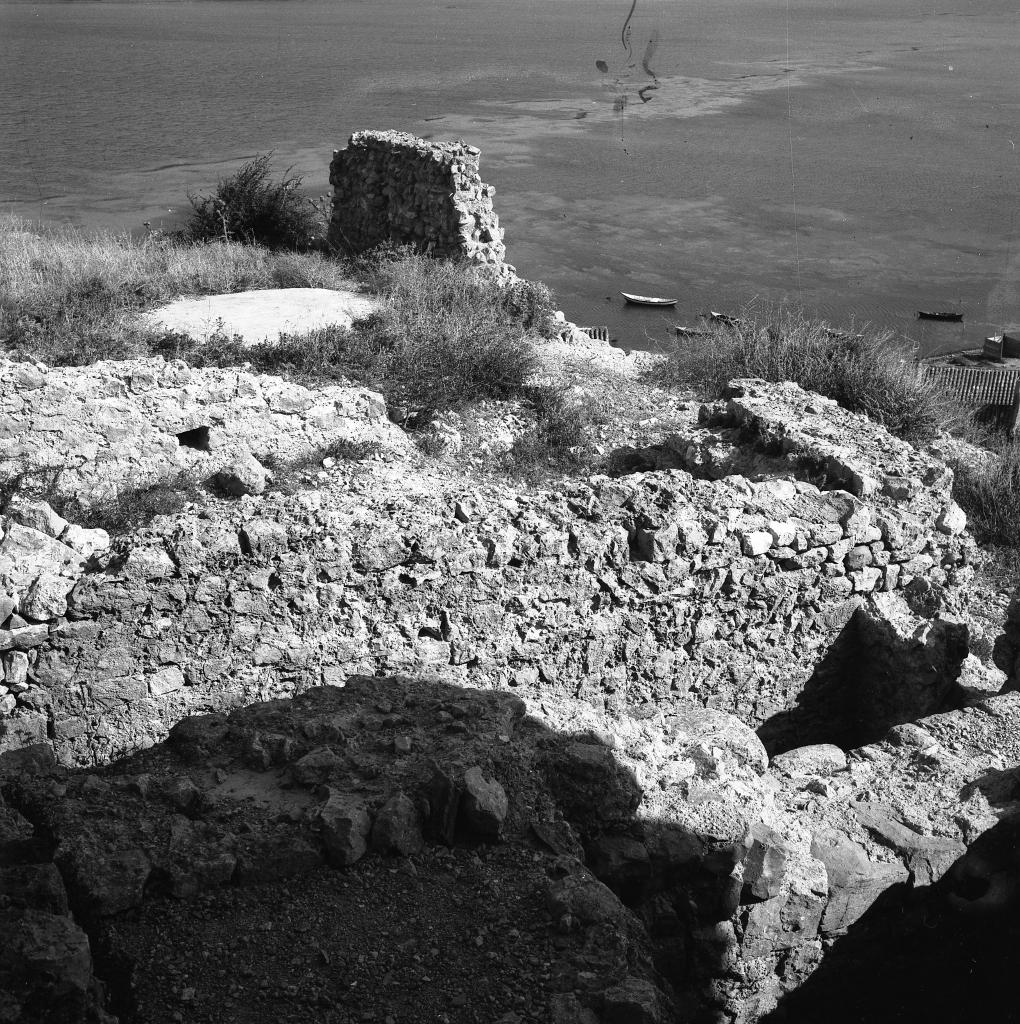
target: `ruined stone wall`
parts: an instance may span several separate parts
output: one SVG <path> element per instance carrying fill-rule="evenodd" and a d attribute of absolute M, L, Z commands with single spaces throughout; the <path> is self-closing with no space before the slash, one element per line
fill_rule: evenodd
<path fill-rule="evenodd" d="M 462 142 L 430 142 L 406 133 L 362 131 L 352 135 L 345 150 L 335 151 L 330 168 L 330 183 L 333 188 L 333 211 L 329 231 L 331 245 L 358 253 L 386 241 L 413 245 L 440 257 L 464 256 L 498 271 L 513 272 L 504 262 L 503 232 L 492 204 L 494 188 L 481 182 L 478 171 L 479 149 Z"/>
<path fill-rule="evenodd" d="M 766 736 L 773 751 L 824 738 L 839 701 L 820 699 L 849 678 L 842 667 L 858 658 L 859 614 L 874 593 L 901 591 L 919 577 L 954 583 L 966 581 L 969 546 L 945 466 L 890 437 L 885 431 L 793 386 L 745 382 L 705 416 L 706 426 L 687 439 L 674 438 L 674 455 L 703 469 L 706 451 L 755 473 L 703 480 L 680 468 L 575 483 L 558 493 L 518 494 L 512 488 L 456 482 L 426 493 L 409 490 L 407 475 L 345 475 L 298 496 L 267 495 L 163 520 L 95 559 L 67 597 L 66 622 L 29 643 L 7 623 L 0 623 L 0 646 L 30 646 L 26 680 L 11 717 L 0 721 L 0 748 L 50 736 L 66 761 L 93 764 L 160 740 L 172 724 L 198 708 L 225 707 L 286 695 L 357 672 L 433 672 L 467 684 L 511 688 L 539 703 L 551 688 L 609 712 L 685 699 L 737 715 Z M 888 642 L 935 666 L 931 674 L 891 679 L 889 700 L 855 681 L 858 743 L 893 723 L 943 708 L 961 646 L 952 623 L 896 632 Z M 797 476 L 818 473 L 824 465 L 830 490 Z M 781 434 L 788 451 L 777 456 L 768 437 Z"/>
<path fill-rule="evenodd" d="M 75 528 L 28 499 L 12 504 L 0 525 L 0 650 L 4 674 L 0 754 L 34 744 L 49 745 L 65 765 L 93 766 L 161 742 L 176 724 L 185 748 L 202 730 L 192 716 L 290 697 L 328 706 L 336 755 L 311 750 L 327 733 L 286 730 L 286 706 L 270 702 L 235 737 L 244 771 L 276 766 L 310 779 L 324 756 L 330 784 L 343 782 L 345 735 L 332 716 L 348 704 L 360 730 L 371 713 L 372 739 L 351 741 L 357 773 L 368 753 L 380 763 L 378 814 L 397 784 L 418 793 L 426 781 L 407 772 L 435 754 L 459 779 L 480 750 L 506 752 L 494 767 L 524 830 L 533 812 L 575 829 L 591 872 L 613 888 L 642 921 L 666 979 L 721 1020 L 756 1022 L 809 977 L 841 935 L 869 924 L 884 893 L 935 885 L 1014 795 L 1014 775 L 995 766 L 1015 764 L 1019 695 L 945 714 L 967 643 L 964 625 L 914 611 L 917 593 L 967 584 L 971 546 L 945 464 L 795 385 L 736 380 L 722 401 L 703 407 L 698 425 L 654 448 L 622 455 L 645 468 L 524 493 L 504 482 L 412 471 L 410 462 L 338 465 L 310 490 L 210 501 L 111 542 L 93 534 L 89 557 L 74 551 Z M 153 437 L 209 422 L 212 441 L 228 423 L 259 438 L 271 425 L 291 455 L 322 442 L 313 410 L 329 395 L 332 429 L 345 434 L 383 419 L 368 394 L 330 389 L 276 393 L 271 382 L 232 371 L 193 370 L 174 416 L 146 419 Z M 245 836 L 198 831 L 187 861 L 227 865 L 197 882 L 159 845 L 175 811 L 152 798 L 145 813 L 158 819 L 133 855 L 131 907 L 144 899 L 153 869 L 190 886 L 220 885 L 230 869 L 256 878 L 275 847 Z M 124 431 L 174 366 L 156 360 L 100 370 L 108 384 L 76 402 L 75 430 L 97 418 L 96 457 Z M 46 426 L 19 466 L 67 458 L 68 438 L 50 417 L 82 371 L 53 369 L 13 383 L 10 394 Z M 548 733 L 464 714 L 461 702 L 415 698 L 440 741 L 428 740 L 400 692 L 412 677 L 529 711 Z M 79 804 L 53 802 L 48 791 L 19 805 L 91 865 L 114 843 L 104 824 L 89 824 L 88 844 L 76 833 Z M 207 454 L 150 445 L 170 471 Z M 302 865 L 322 862 L 321 836 L 299 834 Z M 524 761 L 546 780 L 539 794 L 520 781 Z M 147 784 L 125 780 L 135 814 Z M 204 399 L 214 384 L 221 387 L 213 423 Z M 82 775 L 82 800 L 92 800 L 97 783 Z"/>

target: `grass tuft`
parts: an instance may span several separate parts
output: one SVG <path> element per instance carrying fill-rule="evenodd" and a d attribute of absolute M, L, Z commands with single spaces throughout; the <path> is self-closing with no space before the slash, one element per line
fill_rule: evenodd
<path fill-rule="evenodd" d="M 268 489 L 290 496 L 311 485 L 308 478 L 324 469 L 323 462 L 329 458 L 336 462 L 357 463 L 371 459 L 382 450 L 381 444 L 374 441 L 353 441 L 342 437 L 308 452 L 296 459 L 285 460 L 269 455 L 259 456 L 259 462 L 271 471 L 273 477 Z"/>
<path fill-rule="evenodd" d="M 158 516 L 179 514 L 188 504 L 205 502 L 206 493 L 193 475 L 183 471 L 168 479 L 125 488 L 87 504 L 62 492 L 58 485 L 59 470 L 38 470 L 22 473 L 0 480 L 0 513 L 4 512 L 15 494 L 45 502 L 60 515 L 69 521 L 87 528 L 102 528 L 112 536 L 123 535 L 147 525 Z"/>
<path fill-rule="evenodd" d="M 900 437 L 918 444 L 929 440 L 962 416 L 959 409 L 939 388 L 922 380 L 911 348 L 895 340 L 891 332 L 866 329 L 833 338 L 827 326 L 788 309 L 752 309 L 743 314 L 739 326 L 709 324 L 709 336 L 678 340 L 666 359 L 648 371 L 658 383 L 687 386 L 707 397 L 717 397 L 728 380 L 740 377 L 756 377 L 771 381 L 794 381 L 802 387 L 833 399 L 849 410 L 864 413 Z"/>
<path fill-rule="evenodd" d="M 954 481 L 953 496 L 967 514 L 969 526 L 979 544 L 1003 548 L 1020 549 L 1020 440 L 989 434 L 985 440 L 995 448 L 995 457 L 980 463 L 953 461 Z"/>
<path fill-rule="evenodd" d="M 580 402 L 569 394 L 567 388 L 551 388 L 532 389 L 530 396 L 536 415 L 535 425 L 515 440 L 510 450 L 503 456 L 501 469 L 509 475 L 523 479 L 531 483 L 537 483 L 556 475 L 575 474 L 590 467 L 592 456 L 591 444 L 588 429 L 596 416 L 589 402 Z"/>

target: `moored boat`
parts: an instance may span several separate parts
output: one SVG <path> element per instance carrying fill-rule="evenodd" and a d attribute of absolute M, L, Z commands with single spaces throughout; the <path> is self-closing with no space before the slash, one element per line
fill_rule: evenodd
<path fill-rule="evenodd" d="M 931 311 L 919 310 L 917 313 L 917 319 L 923 319 L 941 321 L 962 322 L 964 317 L 963 312 L 943 311 Z"/>
<path fill-rule="evenodd" d="M 623 292 L 620 293 L 628 304 L 647 306 L 669 307 L 677 305 L 678 299 L 674 298 L 665 298 L 639 295 Z"/>
<path fill-rule="evenodd" d="M 741 327 L 747 324 L 746 320 L 727 314 L 715 311 L 711 311 L 706 315 L 702 314 L 703 318 L 724 324 L 733 327 Z"/>

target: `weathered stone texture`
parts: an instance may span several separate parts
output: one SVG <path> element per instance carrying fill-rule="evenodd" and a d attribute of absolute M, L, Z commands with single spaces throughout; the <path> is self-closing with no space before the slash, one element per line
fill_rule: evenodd
<path fill-rule="evenodd" d="M 40 485 L 65 498 L 73 496 L 87 506 L 118 493 L 188 476 L 202 482 L 223 471 L 236 493 L 257 492 L 265 485 L 265 470 L 252 458 L 267 457 L 283 462 L 300 458 L 334 441 L 375 442 L 401 451 L 408 445 L 403 433 L 388 422 L 382 396 L 358 386 L 321 387 L 313 391 L 281 379 L 233 369 L 191 369 L 183 363 L 146 358 L 69 368 L 58 367 L 37 371 L 30 388 L 21 381 L 21 364 L 0 359 L 0 481 L 21 477 L 26 486 Z M 89 538 L 63 531 L 67 543 L 80 548 Z M 25 524 L 39 535 L 41 522 Z"/>
<path fill-rule="evenodd" d="M 440 257 L 464 256 L 506 276 L 514 270 L 504 262 L 503 232 L 493 207 L 494 188 L 481 182 L 478 173 L 479 149 L 461 142 L 430 142 L 406 133 L 361 131 L 352 135 L 345 150 L 335 151 L 330 168 L 330 183 L 333 187 L 333 211 L 329 232 L 330 243 L 339 248 L 360 252 L 386 241 L 413 245 Z"/>
<path fill-rule="evenodd" d="M 733 714 L 766 737 L 769 750 L 833 740 L 861 743 L 896 723 L 943 707 L 966 649 L 964 628 L 945 621 L 924 625 L 897 594 L 922 571 L 928 579 L 960 583 L 968 578 L 969 539 L 938 531 L 934 513 L 949 503 L 944 466 L 919 464 L 912 448 L 896 463 L 897 447 L 884 429 L 822 404 L 819 418 L 832 417 L 856 446 L 845 462 L 879 450 L 887 468 L 923 481 L 911 498 L 860 497 L 799 478 L 808 455 L 784 464 L 786 477 L 698 479 L 679 469 L 575 483 L 557 494 L 520 495 L 505 486 L 470 492 L 450 482 L 415 493 L 403 474 L 381 466 L 311 493 L 243 497 L 215 512 L 186 513 L 119 541 L 70 589 L 66 619 L 47 647 L 49 628 L 28 625 L 0 632 L 6 647 L 33 651 L 25 691 L 13 694 L 15 717 L 48 714 L 61 759 L 92 764 L 156 741 L 195 705 L 227 707 L 276 696 L 352 671 L 430 671 L 469 683 L 513 688 L 537 701 L 546 686 L 572 687 L 582 704 L 618 712 L 633 704 L 666 705 L 680 698 Z M 771 417 L 810 454 L 803 407 L 823 400 L 787 386 L 752 385 L 758 407 L 770 388 L 777 394 Z M 861 542 L 884 564 L 870 587 L 846 557 Z M 856 732 L 826 736 L 845 711 Z M 39 543 L 81 557 L 61 542 L 38 534 Z M 735 388 L 727 407 L 751 408 Z"/>

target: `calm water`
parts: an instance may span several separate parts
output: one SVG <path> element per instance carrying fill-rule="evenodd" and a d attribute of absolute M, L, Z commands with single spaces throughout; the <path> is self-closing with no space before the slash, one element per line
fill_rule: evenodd
<path fill-rule="evenodd" d="M 268 0 L 169 3 L 0 3 L 0 208 L 34 218 L 138 230 L 143 221 L 171 226 L 187 199 L 256 153 L 274 150 L 279 171 L 292 165 L 312 194 L 326 193 L 330 154 L 357 128 L 395 128 L 438 137 L 462 137 L 482 147 L 482 178 L 494 184 L 511 258 L 521 273 L 553 285 L 567 315 L 580 322 L 609 324 L 624 346 L 644 346 L 667 333 L 661 314 L 623 308 L 619 290 L 680 297 L 675 318 L 688 323 L 703 308 L 734 310 L 749 300 L 792 301 L 839 324 L 853 318 L 890 327 L 931 349 L 956 347 L 1020 322 L 1020 78 L 1017 74 L 1020 0 L 636 0 L 604 0 Z M 967 314 L 964 325 L 923 325 L 912 318 L 917 308 L 960 308 Z"/>

